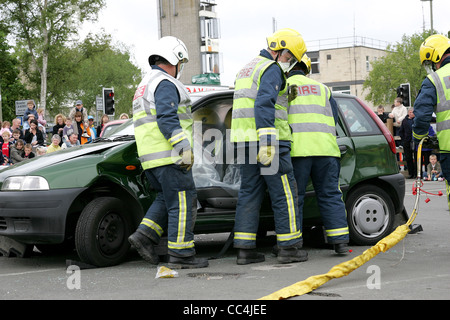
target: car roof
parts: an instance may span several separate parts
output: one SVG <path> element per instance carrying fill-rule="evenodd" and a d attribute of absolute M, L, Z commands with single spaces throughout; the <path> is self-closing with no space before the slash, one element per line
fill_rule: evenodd
<path fill-rule="evenodd" d="M 116 124 L 120 124 L 130 119 L 120 119 L 118 120 L 113 120 L 107 122 L 107 124 L 106 122 L 104 126 L 107 126 Z"/>
<path fill-rule="evenodd" d="M 100 136 L 98 137 L 103 137 L 104 132 L 106 132 L 106 128 L 108 128 L 110 126 L 114 126 L 119 125 L 125 122 L 130 119 L 120 119 L 118 120 L 112 120 L 105 123 L 103 129 L 102 127 L 102 131 L 98 134 Z M 115 128 L 111 129 L 114 130 L 114 129 Z"/>
<path fill-rule="evenodd" d="M 234 91 L 233 89 L 230 89 L 226 90 L 199 92 L 190 95 L 193 103 L 193 110 L 197 109 L 198 108 L 206 101 L 211 102 L 211 99 L 216 99 L 214 98 L 221 99 L 226 98 L 233 97 Z M 336 98 L 351 98 L 356 99 L 357 97 L 353 95 L 344 93 L 336 93 L 338 92 L 331 94 Z"/>
<path fill-rule="evenodd" d="M 194 111 L 202 106 L 205 102 L 209 103 L 215 99 L 232 98 L 235 91 L 230 89 L 228 90 L 212 91 L 197 93 L 193 100 L 191 94 L 192 103 L 193 101 L 192 110 Z"/>

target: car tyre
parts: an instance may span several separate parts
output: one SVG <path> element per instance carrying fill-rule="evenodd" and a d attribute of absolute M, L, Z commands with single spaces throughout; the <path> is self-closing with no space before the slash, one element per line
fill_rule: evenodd
<path fill-rule="evenodd" d="M 75 243 L 76 249 L 81 260 L 85 263 L 100 267 L 105 267 L 119 264 L 123 260 L 127 253 L 130 246 L 127 240 L 132 231 L 133 225 L 130 217 L 126 212 L 123 201 L 112 197 L 101 197 L 93 200 L 89 203 L 82 212 L 77 224 L 75 234 Z"/>
<path fill-rule="evenodd" d="M 388 235 L 393 231 L 395 216 L 395 210 L 393 202 L 389 195 L 382 189 L 376 186 L 370 185 L 364 185 L 357 188 L 348 195 L 346 202 L 347 217 L 351 241 L 359 245 L 373 245 Z"/>

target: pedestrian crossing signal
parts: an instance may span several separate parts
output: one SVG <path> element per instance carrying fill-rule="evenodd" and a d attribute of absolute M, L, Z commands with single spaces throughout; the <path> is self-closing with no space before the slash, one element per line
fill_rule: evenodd
<path fill-rule="evenodd" d="M 103 88 L 103 110 L 104 114 L 109 115 L 114 115 L 115 113 L 114 102 L 115 104 L 114 97 L 114 89 L 112 88 Z"/>
<path fill-rule="evenodd" d="M 401 97 L 403 101 L 403 105 L 406 107 L 410 107 L 411 106 L 410 91 L 410 84 L 408 83 L 404 83 L 406 84 L 401 84 L 397 89 L 397 97 Z"/>

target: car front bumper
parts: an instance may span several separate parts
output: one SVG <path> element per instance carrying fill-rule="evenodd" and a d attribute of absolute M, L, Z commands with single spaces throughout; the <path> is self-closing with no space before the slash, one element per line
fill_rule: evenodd
<path fill-rule="evenodd" d="M 66 222 L 70 206 L 79 194 L 86 190 L 85 188 L 73 188 L 71 189 L 60 189 L 43 191 L 0 192 L 0 236 L 5 236 L 13 239 L 19 242 L 29 244 L 55 244 L 64 242 L 66 227 Z"/>

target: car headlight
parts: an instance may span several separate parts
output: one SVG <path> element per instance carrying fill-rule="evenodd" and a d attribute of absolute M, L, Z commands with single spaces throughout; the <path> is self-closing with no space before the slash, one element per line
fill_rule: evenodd
<path fill-rule="evenodd" d="M 50 190 L 49 185 L 46 179 L 42 177 L 38 176 L 14 176 L 6 178 L 3 183 L 1 191 L 27 191 L 46 190 Z"/>

